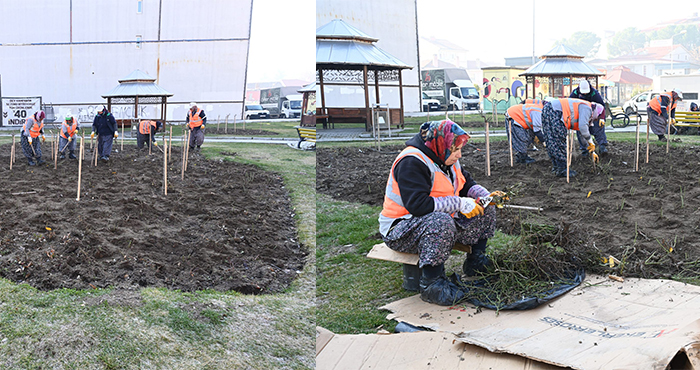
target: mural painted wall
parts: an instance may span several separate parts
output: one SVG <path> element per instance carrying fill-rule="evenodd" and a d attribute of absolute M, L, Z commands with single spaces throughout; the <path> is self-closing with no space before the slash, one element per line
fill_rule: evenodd
<path fill-rule="evenodd" d="M 525 98 L 525 78 L 518 76 L 525 69 L 505 68 L 489 68 L 482 71 L 484 76 L 482 85 L 483 95 L 483 110 L 486 112 L 492 112 L 495 106 L 498 113 L 504 113 L 510 106 L 521 103 Z"/>

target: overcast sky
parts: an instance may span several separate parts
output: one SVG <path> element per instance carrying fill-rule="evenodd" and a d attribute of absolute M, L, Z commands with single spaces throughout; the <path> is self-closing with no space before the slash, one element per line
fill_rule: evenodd
<path fill-rule="evenodd" d="M 278 81 L 282 79 L 301 79 L 312 83 L 315 78 L 315 0 L 253 0 L 253 6 L 247 82 L 267 82 Z"/>
<path fill-rule="evenodd" d="M 433 37 L 446 39 L 470 51 L 475 58 L 504 65 L 504 57 L 518 57 L 533 55 L 533 3 L 534 5 L 535 43 L 535 55 L 540 55 L 549 51 L 556 40 L 567 38 L 577 31 L 590 31 L 603 38 L 605 31 L 617 32 L 629 27 L 641 29 L 651 28 L 661 22 L 666 22 L 682 18 L 687 18 L 700 11 L 700 0 L 649 1 L 591 0 L 578 2 L 555 0 L 507 0 L 485 1 L 429 0 L 417 0 L 419 32 L 420 37 Z"/>

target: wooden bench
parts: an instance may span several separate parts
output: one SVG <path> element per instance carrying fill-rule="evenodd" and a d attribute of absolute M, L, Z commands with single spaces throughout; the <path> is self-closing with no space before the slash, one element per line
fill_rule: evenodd
<path fill-rule="evenodd" d="M 625 113 L 622 107 L 612 107 L 609 111 L 610 118 L 611 122 L 610 123 L 612 127 L 617 128 L 623 128 L 628 126 L 630 121 L 630 117 Z M 619 122 L 614 122 L 617 120 Z"/>
<path fill-rule="evenodd" d="M 367 255 L 368 258 L 396 262 L 403 264 L 403 288 L 410 291 L 418 291 L 421 272 L 420 268 L 418 268 L 419 258 L 418 254 L 405 253 L 395 251 L 390 248 L 384 243 L 380 243 L 373 246 L 373 247 Z M 456 243 L 452 250 L 459 250 L 467 253 L 471 253 L 471 246 Z"/>
<path fill-rule="evenodd" d="M 317 136 L 316 128 L 296 126 L 296 129 L 299 137 L 299 141 L 296 148 L 301 148 L 301 143 L 305 141 L 314 143 L 315 145 Z"/>
<path fill-rule="evenodd" d="M 689 128 L 698 128 L 700 134 L 700 112 L 686 112 L 676 111 L 675 114 L 675 122 L 674 126 L 677 134 L 688 134 Z"/>

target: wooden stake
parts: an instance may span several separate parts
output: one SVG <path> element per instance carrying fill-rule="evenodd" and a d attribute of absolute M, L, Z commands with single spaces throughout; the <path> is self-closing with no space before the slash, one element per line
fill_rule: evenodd
<path fill-rule="evenodd" d="M 57 139 L 56 142 L 54 150 L 55 150 L 54 157 L 54 169 L 57 169 L 58 151 L 59 143 Z"/>
<path fill-rule="evenodd" d="M 512 137 L 512 120 L 507 120 L 508 124 L 509 137 L 508 140 L 509 146 L 510 162 L 510 166 L 513 167 L 514 165 L 513 156 Z"/>
<path fill-rule="evenodd" d="M 168 160 L 171 160 L 171 156 L 172 142 L 172 126 L 170 126 L 169 137 L 168 142 L 169 140 L 168 151 Z"/>
<path fill-rule="evenodd" d="M 14 158 L 15 140 L 15 135 L 13 135 L 13 141 L 12 145 L 10 149 L 10 160 L 9 169 L 12 170 L 13 162 Z"/>
<path fill-rule="evenodd" d="M 490 142 L 489 129 L 489 125 L 488 120 L 485 120 L 485 134 L 486 156 L 486 175 L 489 176 L 491 175 L 490 166 Z"/>
<path fill-rule="evenodd" d="M 667 138 L 666 143 L 667 141 L 666 148 L 666 152 L 668 155 L 669 151 L 670 143 L 671 139 L 670 134 L 671 118 L 669 113 L 669 116 L 667 124 Z"/>
<path fill-rule="evenodd" d="M 181 179 L 184 180 L 185 162 L 185 145 L 187 145 L 186 142 L 186 131 L 183 130 L 183 141 L 182 139 L 183 144 L 182 149 L 182 153 L 181 158 L 182 156 L 181 165 Z"/>
<path fill-rule="evenodd" d="M 81 185 L 81 176 L 82 162 L 84 150 L 84 144 L 83 140 L 84 138 L 84 134 L 80 139 L 80 144 L 79 165 L 77 193 L 77 196 L 76 201 L 80 201 Z"/>
<path fill-rule="evenodd" d="M 167 156 L 168 150 L 168 145 L 165 134 L 164 136 L 163 134 L 163 144 L 164 148 L 163 152 L 164 156 L 163 174 L 164 178 L 164 195 L 168 196 L 167 195 L 167 186 L 168 188 L 167 179 L 167 164 L 168 154 Z"/>
<path fill-rule="evenodd" d="M 14 163 L 16 158 L 16 147 L 15 134 L 13 134 L 12 151 L 12 163 Z"/>
<path fill-rule="evenodd" d="M 191 130 L 187 132 L 187 142 L 185 154 L 185 165 L 184 170 L 186 171 L 188 166 L 189 150 L 190 146 L 189 143 L 191 139 L 192 130 L 191 132 Z"/>
<path fill-rule="evenodd" d="M 94 166 L 97 167 L 98 159 L 98 150 L 96 147 L 93 151 L 94 162 Z M 99 135 L 97 135 L 96 138 L 97 138 L 96 141 L 100 140 L 99 139 Z"/>
<path fill-rule="evenodd" d="M 220 133 L 220 115 L 218 115 L 217 118 L 217 134 Z"/>
<path fill-rule="evenodd" d="M 636 131 L 635 150 L 635 167 L 634 172 L 638 172 L 639 154 L 639 122 L 636 126 Z"/>
<path fill-rule="evenodd" d="M 228 122 L 228 118 L 230 115 L 231 114 L 227 114 L 225 120 L 225 135 L 227 132 Z"/>
<path fill-rule="evenodd" d="M 570 141 L 570 136 L 567 130 L 566 141 L 566 179 L 568 184 L 569 182 L 569 171 L 571 158 Z"/>
<path fill-rule="evenodd" d="M 124 152 L 123 151 L 124 139 L 124 123 L 122 120 L 122 128 L 121 133 L 122 137 L 121 138 L 121 142 L 120 151 Z"/>
<path fill-rule="evenodd" d="M 647 121 L 646 140 L 646 158 L 645 163 L 649 163 L 649 136 L 650 124 L 649 117 L 647 117 Z"/>

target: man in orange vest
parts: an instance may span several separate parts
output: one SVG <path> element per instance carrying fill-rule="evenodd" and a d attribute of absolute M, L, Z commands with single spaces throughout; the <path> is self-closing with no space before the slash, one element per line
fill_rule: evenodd
<path fill-rule="evenodd" d="M 147 120 L 142 120 L 139 124 L 137 135 L 137 145 L 138 149 L 143 149 L 145 142 L 153 143 L 153 145 L 158 146 L 157 142 L 155 138 L 155 134 L 160 128 L 163 122 L 159 121 Z"/>
<path fill-rule="evenodd" d="M 197 150 L 200 150 L 204 140 L 204 132 L 205 126 L 207 119 L 205 114 L 203 110 L 198 108 L 196 102 L 190 102 L 190 109 L 186 118 L 186 124 L 188 125 L 190 132 L 190 137 L 189 144 L 190 150 L 195 150 L 195 145 Z"/>
<path fill-rule="evenodd" d="M 42 141 L 46 141 L 43 132 L 45 113 L 42 111 L 38 111 L 28 118 L 25 121 L 21 130 L 21 136 L 20 141 L 23 152 L 28 161 L 28 163 L 31 167 L 37 164 L 43 164 L 41 147 L 39 141 L 40 136 Z"/>
<path fill-rule="evenodd" d="M 682 93 L 679 89 L 675 89 L 670 92 L 665 92 L 651 99 L 647 107 L 647 115 L 649 122 L 649 126 L 653 133 L 657 135 L 660 141 L 666 141 L 665 132 L 666 134 L 669 122 L 675 123 L 675 109 L 678 101 L 681 101 L 683 97 Z"/>
<path fill-rule="evenodd" d="M 542 127 L 541 113 L 543 102 L 539 101 L 538 103 L 530 104 L 517 104 L 508 108 L 505 114 L 506 118 L 506 128 L 507 132 L 511 138 L 512 147 L 516 157 L 516 163 L 521 163 L 528 164 L 536 161 L 527 154 L 528 147 L 533 143 L 535 137 L 544 143 L 544 136 L 541 131 Z"/>
<path fill-rule="evenodd" d="M 406 143 L 407 147 L 397 156 L 392 166 L 387 183 L 383 207 L 379 217 L 380 232 L 388 247 L 399 252 L 418 253 L 421 272 L 419 288 L 422 300 L 441 305 L 452 305 L 465 297 L 465 292 L 453 281 L 445 276 L 444 264 L 456 242 L 472 246 L 472 253 L 464 260 L 463 271 L 468 277 L 484 271 L 490 262 L 484 253 L 488 239 L 494 236 L 496 217 L 494 207 L 480 204 L 479 199 L 492 195 L 504 196 L 502 192 L 490 192 L 473 180 L 470 174 L 460 166 L 461 151 L 469 137 L 457 124 L 449 120 L 423 123 L 420 128 L 420 132 Z"/>
<path fill-rule="evenodd" d="M 584 139 L 588 142 L 587 150 L 593 160 L 597 162 L 599 160 L 598 156 L 595 152 L 595 145 L 589 130 L 591 122 L 597 122 L 598 117 L 603 114 L 604 108 L 599 104 L 578 99 L 566 98 L 561 99 L 552 99 L 544 103 L 542 111 L 543 131 L 547 146 L 547 151 L 553 164 L 552 171 L 558 177 L 566 177 L 566 139 L 568 130 L 572 130 L 579 131 Z M 576 171 L 570 169 L 569 176 L 576 176 Z"/>
<path fill-rule="evenodd" d="M 61 125 L 59 133 L 59 141 L 60 159 L 65 159 L 65 150 L 68 149 L 69 151 L 69 159 L 75 159 L 77 158 L 74 153 L 75 149 L 75 142 L 74 137 L 79 127 L 77 119 L 73 116 L 69 114 L 65 118 Z"/>

